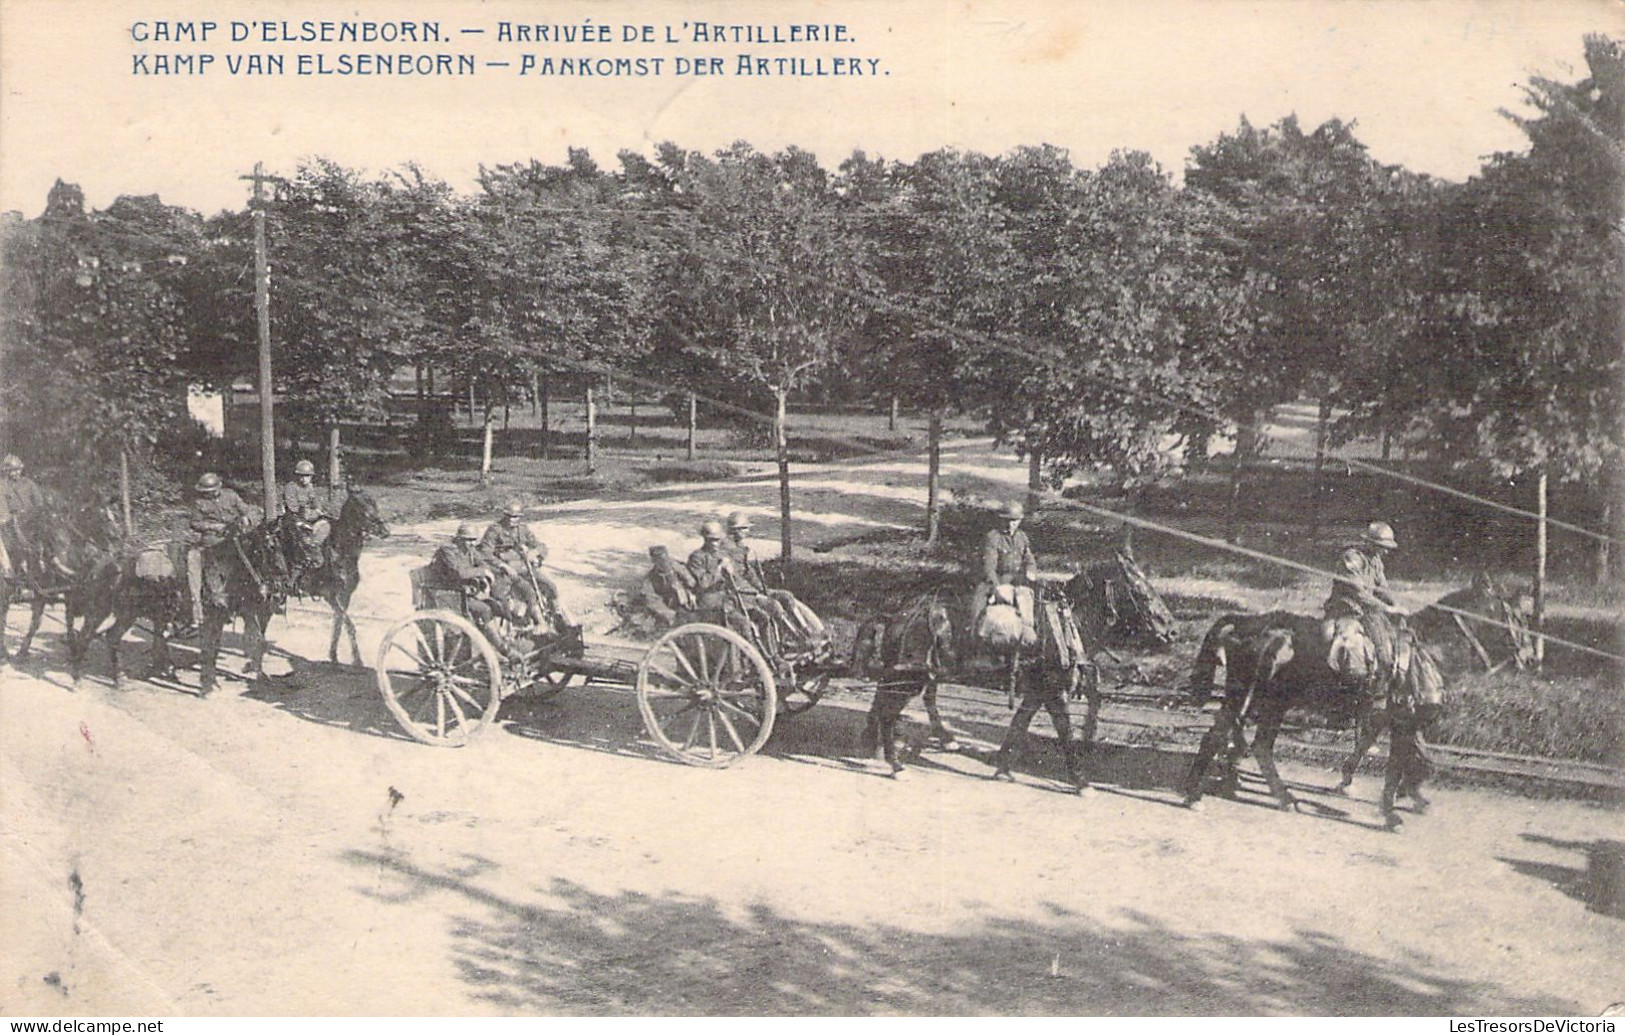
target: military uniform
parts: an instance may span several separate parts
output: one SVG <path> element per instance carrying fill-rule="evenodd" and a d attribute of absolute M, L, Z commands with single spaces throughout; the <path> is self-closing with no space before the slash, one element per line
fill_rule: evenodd
<path fill-rule="evenodd" d="M 728 574 L 733 571 L 731 558 L 723 549 L 720 541 L 714 546 L 710 543 L 692 552 L 688 559 L 687 568 L 693 579 L 696 609 L 702 612 L 709 612 L 708 619 L 720 621 L 748 638 L 752 631 L 747 617 L 741 612 L 731 587 L 738 574 Z"/>
<path fill-rule="evenodd" d="M 657 562 L 643 581 L 640 590 L 643 602 L 646 608 L 660 617 L 669 624 L 677 621 L 696 608 L 693 577 L 687 569 L 672 562 L 668 559 L 663 563 Z"/>
<path fill-rule="evenodd" d="M 1343 653 L 1341 643 L 1362 633 L 1372 646 L 1371 660 L 1381 673 L 1390 669 L 1393 663 L 1395 631 L 1387 612 L 1394 599 L 1386 590 L 1387 583 L 1383 558 L 1380 554 L 1356 546 L 1347 548 L 1341 556 L 1331 591 L 1324 605 L 1325 626 L 1324 636 L 1332 646 L 1328 662 L 1333 669 L 1346 673 L 1358 670 L 1340 660 Z"/>
<path fill-rule="evenodd" d="M 1017 588 L 1016 604 L 1024 620 L 1030 624 L 1034 617 L 1029 574 L 1037 565 L 1026 533 L 1018 528 L 1013 532 L 996 528 L 988 531 L 984 538 L 980 561 L 979 581 L 974 589 L 969 608 L 969 633 L 974 636 L 996 587 L 1008 585 Z"/>
<path fill-rule="evenodd" d="M 36 483 L 25 476 L 19 474 L 0 479 L 0 530 L 5 531 L 0 537 L 0 575 L 10 575 L 14 558 L 7 548 L 6 538 L 16 547 L 16 563 L 34 571 L 36 578 L 42 577 L 42 560 L 38 552 L 39 544 L 29 542 L 25 528 L 32 515 L 46 507 L 45 495 Z"/>
<path fill-rule="evenodd" d="M 504 599 L 515 597 L 523 601 L 534 621 L 540 621 L 543 610 L 537 592 L 537 586 L 547 595 L 554 610 L 562 616 L 556 585 L 532 565 L 529 559 L 532 554 L 545 556 L 546 550 L 524 522 L 517 522 L 511 525 L 499 520 L 488 527 L 479 544 L 479 549 L 494 561 L 493 567 L 497 582 L 494 593 Z M 534 571 L 537 585 L 533 586 L 528 575 Z M 504 564 L 513 570 L 511 575 L 502 568 Z"/>
<path fill-rule="evenodd" d="M 210 601 L 219 609 L 227 606 L 225 573 L 211 557 L 211 548 L 225 542 L 232 527 L 252 516 L 252 511 L 232 489 L 222 488 L 214 495 L 198 495 L 192 502 L 189 513 L 190 547 L 187 554 L 188 587 L 192 597 L 194 620 L 201 623 L 203 592 L 207 588 Z"/>
<path fill-rule="evenodd" d="M 494 581 L 490 557 L 471 540 L 457 539 L 438 548 L 429 568 L 429 581 L 434 588 L 461 592 L 465 614 L 505 653 L 509 653 L 509 643 L 499 641 L 488 625 L 493 617 L 501 616 L 512 621 L 513 617 L 498 597 L 481 595 L 478 583 L 482 580 Z"/>

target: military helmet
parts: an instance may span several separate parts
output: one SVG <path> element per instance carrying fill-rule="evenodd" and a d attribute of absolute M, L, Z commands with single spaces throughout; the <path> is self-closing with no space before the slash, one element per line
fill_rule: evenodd
<path fill-rule="evenodd" d="M 1007 519 L 1014 520 L 1020 520 L 1025 518 L 1025 507 L 1020 501 L 1012 500 L 1005 503 L 1001 510 L 1002 515 Z"/>
<path fill-rule="evenodd" d="M 736 511 L 729 515 L 727 522 L 727 526 L 729 530 L 740 529 L 749 529 L 753 527 L 751 520 L 742 512 Z"/>
<path fill-rule="evenodd" d="M 195 491 L 202 493 L 210 493 L 218 491 L 223 486 L 220 477 L 213 472 L 207 472 L 199 477 L 194 487 Z"/>
<path fill-rule="evenodd" d="M 0 467 L 8 471 L 20 471 L 24 469 L 25 465 L 20 458 L 13 454 L 7 454 L 0 463 Z"/>
<path fill-rule="evenodd" d="M 522 517 L 524 510 L 523 504 L 518 499 L 507 501 L 503 512 L 506 517 Z"/>
<path fill-rule="evenodd" d="M 296 463 L 294 470 L 295 476 L 314 476 L 315 472 L 315 466 L 309 459 L 302 459 Z"/>
<path fill-rule="evenodd" d="M 1385 522 L 1375 521 L 1370 523 L 1360 537 L 1361 542 L 1385 549 L 1394 550 L 1398 548 L 1398 544 L 1391 526 Z"/>
<path fill-rule="evenodd" d="M 466 522 L 462 522 L 457 526 L 454 537 L 455 539 L 460 540 L 472 541 L 478 538 L 470 524 Z"/>
<path fill-rule="evenodd" d="M 715 520 L 707 520 L 700 526 L 699 531 L 702 537 L 708 541 L 721 541 L 725 536 L 722 523 Z"/>

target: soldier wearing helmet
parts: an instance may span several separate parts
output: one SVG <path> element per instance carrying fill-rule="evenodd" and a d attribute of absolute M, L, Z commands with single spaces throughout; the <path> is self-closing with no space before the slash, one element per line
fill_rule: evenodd
<path fill-rule="evenodd" d="M 974 566 L 979 578 L 970 607 L 970 630 L 976 629 L 991 597 L 1003 587 L 1010 587 L 1013 600 L 1021 611 L 1024 619 L 1031 621 L 1033 614 L 1031 586 L 1035 579 L 1037 566 L 1027 535 L 1020 529 L 1026 512 L 1019 501 L 1012 500 L 1001 506 L 999 513 L 1001 527 L 993 527 L 985 535 L 980 556 Z"/>
<path fill-rule="evenodd" d="M 203 590 L 206 584 L 217 607 L 226 607 L 224 573 L 208 561 L 209 550 L 226 540 L 234 527 L 245 527 L 252 519 L 252 511 L 234 491 L 224 486 L 219 476 L 212 472 L 206 472 L 195 483 L 188 524 L 191 535 L 186 557 L 188 587 L 191 594 L 194 624 L 201 625 L 203 616 Z"/>
<path fill-rule="evenodd" d="M 456 591 L 461 594 L 464 612 L 496 646 L 511 658 L 514 654 L 512 645 L 489 625 L 495 615 L 514 620 L 499 596 L 492 593 L 496 580 L 491 570 L 491 559 L 478 547 L 478 537 L 470 524 L 464 522 L 459 524 L 451 540 L 437 549 L 429 569 L 430 584 L 437 589 Z"/>
<path fill-rule="evenodd" d="M 1323 635 L 1333 645 L 1329 662 L 1334 669 L 1343 670 L 1344 666 L 1338 659 L 1342 642 L 1362 636 L 1369 641 L 1379 670 L 1386 670 L 1392 663 L 1394 632 L 1391 616 L 1404 614 L 1387 588 L 1384 555 L 1399 548 L 1391 525 L 1374 520 L 1341 555 L 1330 594 L 1324 606 Z"/>
<path fill-rule="evenodd" d="M 517 599 L 523 602 L 531 619 L 533 631 L 544 633 L 562 632 L 574 623 L 564 608 L 555 583 L 540 570 L 540 564 L 547 558 L 547 548 L 534 535 L 523 519 L 524 509 L 522 502 L 516 499 L 507 503 L 500 518 L 487 528 L 480 542 L 480 550 L 490 559 L 497 582 L 494 592 L 503 599 Z M 562 628 L 551 629 L 545 616 L 551 613 Z M 544 610 L 543 597 L 549 607 Z"/>
<path fill-rule="evenodd" d="M 326 566 L 330 559 L 326 553 L 326 546 L 332 530 L 332 523 L 325 511 L 326 493 L 314 485 L 315 466 L 309 459 L 301 459 L 294 467 L 294 480 L 283 487 L 281 500 L 283 511 L 295 520 L 304 557 L 298 569 L 316 569 Z"/>
<path fill-rule="evenodd" d="M 802 604 L 787 590 L 767 587 L 762 567 L 745 540 L 754 525 L 744 513 L 737 511 L 729 515 L 727 522 L 727 538 L 721 548 L 730 558 L 742 597 L 755 615 L 772 626 L 777 636 L 787 637 L 801 647 L 810 647 L 827 639 L 823 624 L 816 614 Z"/>
<path fill-rule="evenodd" d="M 748 637 L 751 633 L 750 619 L 741 611 L 739 589 L 744 584 L 731 557 L 724 547 L 726 536 L 722 522 L 708 519 L 698 528 L 704 544 L 691 553 L 686 564 L 693 579 L 696 610 L 708 620 L 723 624 Z"/>
<path fill-rule="evenodd" d="M 46 508 L 45 494 L 37 484 L 24 475 L 25 463 L 16 455 L 7 455 L 0 464 L 4 477 L 0 481 L 0 555 L 0 575 L 10 576 L 12 568 L 12 557 L 5 540 L 10 540 L 16 556 L 16 562 L 38 572 L 43 558 L 37 557 L 26 541 L 23 529 Z"/>

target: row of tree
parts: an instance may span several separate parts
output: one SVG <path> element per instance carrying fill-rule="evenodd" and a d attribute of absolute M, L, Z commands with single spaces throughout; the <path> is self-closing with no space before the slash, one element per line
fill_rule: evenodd
<path fill-rule="evenodd" d="M 1621 466 L 1622 205 L 1625 194 L 1625 58 L 1619 40 L 1588 37 L 1584 81 L 1531 80 L 1527 151 L 1494 155 L 1468 183 L 1448 183 L 1373 160 L 1348 123 L 1241 125 L 1192 151 L 1181 186 L 1143 153 L 1116 153 L 1099 169 L 1076 169 L 1064 150 L 1036 145 L 996 157 L 945 149 L 902 163 L 855 153 L 832 171 L 798 148 L 768 155 L 742 143 L 710 156 L 663 143 L 651 157 L 627 152 L 608 170 L 577 150 L 562 167 L 532 162 L 483 168 L 476 193 L 460 194 L 413 166 L 376 178 L 318 159 L 277 183 L 267 203 L 276 383 L 291 412 L 331 429 L 380 416 L 396 372 L 479 388 L 488 405 L 546 376 L 590 386 L 610 375 L 721 400 L 772 417 L 782 473 L 787 470 L 785 404 L 798 391 L 898 399 L 932 415 L 932 458 L 943 414 L 972 412 L 1030 459 L 1035 480 L 1055 482 L 1082 467 L 1106 468 L 1127 482 L 1159 476 L 1185 456 L 1205 456 L 1210 438 L 1235 428 L 1238 455 L 1251 454 L 1269 408 L 1305 396 L 1320 398 L 1333 437 L 1407 438 L 1449 458 L 1577 480 L 1607 478 Z M 203 216 L 143 196 L 88 212 L 77 188 L 58 183 L 39 218 L 7 220 L 3 237 L 3 418 L 13 444 L 44 464 L 146 462 L 178 417 L 188 384 L 226 385 L 254 369 L 250 213 Z"/>

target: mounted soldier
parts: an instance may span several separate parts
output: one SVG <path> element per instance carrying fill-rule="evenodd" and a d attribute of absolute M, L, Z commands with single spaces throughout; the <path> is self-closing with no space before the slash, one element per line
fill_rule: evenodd
<path fill-rule="evenodd" d="M 0 480 L 0 576 L 11 576 L 14 565 L 37 580 L 43 580 L 43 558 L 40 554 L 41 544 L 35 541 L 39 537 L 32 534 L 31 524 L 47 507 L 44 491 L 24 474 L 26 464 L 16 455 L 7 455 L 0 464 L 4 476 Z"/>
<path fill-rule="evenodd" d="M 224 573 L 213 563 L 205 564 L 208 549 L 226 541 L 234 529 L 246 528 L 252 520 L 253 511 L 232 489 L 224 487 L 218 474 L 206 472 L 195 483 L 188 524 L 190 534 L 186 556 L 187 585 L 190 592 L 194 625 L 201 627 L 203 623 L 203 592 L 206 586 L 215 604 L 222 609 L 228 606 Z"/>
<path fill-rule="evenodd" d="M 527 609 L 533 631 L 548 634 L 564 631 L 575 624 L 565 610 L 555 584 L 538 569 L 547 554 L 547 547 L 537 539 L 523 520 L 523 504 L 513 499 L 505 506 L 503 516 L 487 527 L 478 547 L 489 558 L 496 576 L 495 592 L 500 598 L 521 600 Z M 560 628 L 551 628 L 546 618 L 550 612 Z M 544 610 L 541 599 L 545 595 L 549 609 Z"/>
<path fill-rule="evenodd" d="M 1404 615 L 1387 588 L 1384 556 L 1399 547 L 1389 524 L 1376 520 L 1342 553 L 1331 591 L 1325 604 L 1322 634 L 1329 647 L 1327 662 L 1332 669 L 1354 680 L 1367 681 L 1392 668 L 1395 636 L 1393 617 Z"/>
<path fill-rule="evenodd" d="M 968 629 L 975 636 L 989 604 L 996 599 L 1016 608 L 1026 628 L 1033 628 L 1035 615 L 1033 589 L 1038 567 L 1027 536 L 1021 527 L 1025 514 L 1023 505 L 1018 501 L 1009 501 L 1001 510 L 1003 527 L 990 528 L 984 538 L 980 557 L 973 561 L 973 569 L 980 576 L 971 601 Z"/>
<path fill-rule="evenodd" d="M 332 522 L 325 508 L 327 493 L 314 485 L 315 466 L 309 459 L 302 459 L 294 466 L 295 479 L 283 487 L 281 502 L 284 512 L 291 515 L 296 524 L 299 545 L 303 554 L 302 563 L 296 566 L 296 570 L 324 568 L 332 561 L 326 547 L 332 532 Z"/>

